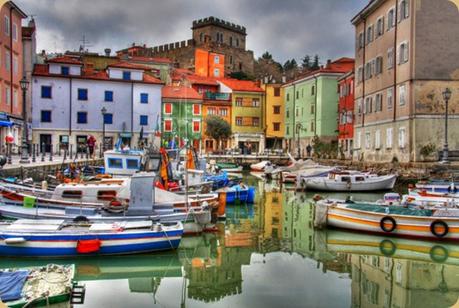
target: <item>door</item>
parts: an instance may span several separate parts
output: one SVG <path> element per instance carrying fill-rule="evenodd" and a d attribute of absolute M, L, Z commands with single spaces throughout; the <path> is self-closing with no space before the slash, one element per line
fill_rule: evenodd
<path fill-rule="evenodd" d="M 84 153 L 86 152 L 87 142 L 88 137 L 85 135 L 78 135 L 76 136 L 77 146 L 77 152 L 79 153 L 83 152 Z"/>
<path fill-rule="evenodd" d="M 50 134 L 40 134 L 40 152 L 49 152 L 51 151 L 52 137 Z"/>

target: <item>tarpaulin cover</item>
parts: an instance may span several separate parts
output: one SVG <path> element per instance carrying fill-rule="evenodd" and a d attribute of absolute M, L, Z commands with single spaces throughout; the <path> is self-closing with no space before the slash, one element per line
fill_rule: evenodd
<path fill-rule="evenodd" d="M 20 299 L 22 296 L 21 294 L 26 280 L 30 271 L 22 270 L 20 271 L 8 272 L 4 271 L 0 271 L 0 297 L 3 302 L 12 301 Z"/>

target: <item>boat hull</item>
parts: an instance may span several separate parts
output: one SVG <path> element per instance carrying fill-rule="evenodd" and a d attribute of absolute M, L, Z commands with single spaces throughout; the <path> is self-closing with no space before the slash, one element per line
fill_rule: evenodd
<path fill-rule="evenodd" d="M 395 185 L 396 180 L 398 176 L 393 175 L 367 180 L 369 181 L 348 183 L 346 182 L 340 182 L 323 177 L 317 177 L 305 179 L 302 180 L 302 187 L 309 190 L 326 191 L 349 192 L 372 191 L 376 191 L 391 190 Z"/>

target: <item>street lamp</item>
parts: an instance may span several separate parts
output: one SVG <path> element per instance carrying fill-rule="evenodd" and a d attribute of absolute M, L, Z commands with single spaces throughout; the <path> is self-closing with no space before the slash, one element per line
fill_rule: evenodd
<path fill-rule="evenodd" d="M 449 162 L 448 157 L 449 156 L 448 149 L 448 105 L 450 98 L 451 100 L 452 93 L 450 89 L 446 88 L 444 92 L 441 94 L 443 94 L 443 98 L 445 102 L 445 139 L 444 143 L 443 154 L 442 163 L 446 164 Z"/>
<path fill-rule="evenodd" d="M 22 142 L 22 144 L 21 149 L 22 147 L 20 162 L 21 164 L 25 164 L 30 163 L 28 149 L 29 151 L 28 140 L 28 121 L 27 117 L 26 100 L 26 94 L 29 86 L 29 82 L 26 78 L 26 76 L 23 76 L 19 83 L 22 90 L 23 98 L 22 110 L 23 116 Z"/>
<path fill-rule="evenodd" d="M 105 116 L 107 112 L 107 110 L 104 106 L 101 110 L 101 112 L 103 120 L 103 126 L 102 143 L 102 149 L 104 153 L 105 151 L 105 125 L 106 123 Z"/>

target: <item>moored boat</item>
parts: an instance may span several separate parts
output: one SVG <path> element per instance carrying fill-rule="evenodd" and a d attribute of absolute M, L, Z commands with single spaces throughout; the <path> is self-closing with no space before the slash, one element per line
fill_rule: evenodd
<path fill-rule="evenodd" d="M 255 200 L 255 188 L 242 184 L 238 185 L 234 185 L 234 186 L 221 189 L 220 192 L 224 192 L 226 196 L 226 203 L 229 204 L 233 204 L 237 202 L 244 203 L 253 204 Z"/>
<path fill-rule="evenodd" d="M 151 221 L 142 221 L 111 223 L 97 223 L 85 222 L 81 223 L 67 222 L 63 220 L 19 220 L 12 222 L 0 222 L 0 255 L 5 256 L 63 257 L 68 257 L 86 255 L 102 255 L 133 254 L 150 252 L 173 249 L 177 249 L 183 234 L 183 225 L 179 222 L 171 225 L 155 224 Z"/>
<path fill-rule="evenodd" d="M 459 209 L 449 209 L 445 208 L 433 209 L 416 209 L 397 206 L 385 206 L 370 204 L 340 204 L 330 201 L 323 200 L 316 203 L 316 209 L 315 225 L 319 227 L 326 225 L 326 226 L 356 231 L 406 237 L 415 237 L 439 240 L 444 240 L 459 241 Z"/>
<path fill-rule="evenodd" d="M 398 175 L 388 175 L 380 176 L 375 174 L 354 172 L 330 172 L 327 177 L 310 177 L 301 179 L 301 186 L 303 189 L 320 191 L 348 191 L 352 192 L 365 191 L 392 190 L 394 186 Z"/>
<path fill-rule="evenodd" d="M 216 163 L 216 165 L 220 171 L 224 172 L 233 173 L 240 173 L 243 171 L 243 167 L 233 163 Z"/>
<path fill-rule="evenodd" d="M 255 164 L 251 164 L 250 167 L 252 172 L 264 172 L 267 167 L 269 167 L 268 168 L 272 166 L 272 163 L 269 161 L 262 161 L 260 162 Z"/>

